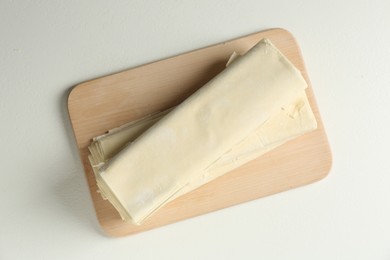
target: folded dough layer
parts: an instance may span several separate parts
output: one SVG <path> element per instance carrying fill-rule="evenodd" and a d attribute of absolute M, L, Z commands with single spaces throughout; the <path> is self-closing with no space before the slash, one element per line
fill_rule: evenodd
<path fill-rule="evenodd" d="M 159 120 L 157 116 L 132 124 L 129 131 L 137 138 L 105 164 L 106 158 L 100 157 L 99 146 L 91 149 L 95 151 L 95 156 L 91 156 L 91 161 L 95 166 L 97 181 L 103 196 L 107 197 L 118 210 L 123 218 L 139 223 L 170 200 L 203 184 L 237 167 L 295 136 L 314 129 L 316 125 L 304 92 L 307 85 L 300 73 L 268 40 L 264 39 L 203 87 L 181 104 Z M 115 149 L 107 148 L 113 153 L 107 153 L 109 159 L 120 149 L 117 141 Z M 293 118 L 298 115 L 299 120 L 288 120 Z"/>

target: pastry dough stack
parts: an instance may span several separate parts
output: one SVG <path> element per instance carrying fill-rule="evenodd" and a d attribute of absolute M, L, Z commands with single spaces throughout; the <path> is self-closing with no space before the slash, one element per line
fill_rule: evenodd
<path fill-rule="evenodd" d="M 109 200 L 124 220 L 139 224 L 168 202 L 238 167 L 276 147 L 296 137 L 316 129 L 317 125 L 305 93 L 306 83 L 299 70 L 267 39 L 263 39 L 240 58 L 236 53 L 229 60 L 227 68 L 178 106 L 127 124 L 94 139 L 90 146 L 90 161 L 95 173 L 98 187 L 103 197 Z"/>

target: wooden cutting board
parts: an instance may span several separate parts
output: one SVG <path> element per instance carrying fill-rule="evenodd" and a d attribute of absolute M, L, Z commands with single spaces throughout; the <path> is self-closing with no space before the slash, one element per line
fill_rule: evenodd
<path fill-rule="evenodd" d="M 111 236 L 121 236 L 140 232 L 227 207 L 314 182 L 326 176 L 331 166 L 331 154 L 322 122 L 298 45 L 294 38 L 289 32 L 282 29 L 271 29 L 211 46 L 100 78 L 77 85 L 71 91 L 68 98 L 68 109 L 75 136 L 99 222 L 106 233 Z M 300 69 L 309 84 L 307 92 L 311 105 L 318 122 L 318 129 L 310 133 L 289 142 L 251 162 L 185 195 L 167 204 L 141 226 L 123 222 L 114 208 L 98 194 L 95 179 L 87 157 L 88 153 L 87 148 L 92 138 L 120 125 L 158 111 L 164 110 L 181 102 L 225 68 L 225 64 L 233 51 L 243 54 L 261 39 L 267 37 Z"/>

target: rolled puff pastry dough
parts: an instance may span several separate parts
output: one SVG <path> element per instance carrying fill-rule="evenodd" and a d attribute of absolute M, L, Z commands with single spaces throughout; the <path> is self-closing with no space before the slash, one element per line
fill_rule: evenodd
<path fill-rule="evenodd" d="M 118 210 L 124 219 L 139 223 L 171 199 L 187 189 L 192 181 L 197 179 L 220 158 L 263 125 L 285 105 L 299 98 L 307 85 L 300 73 L 268 40 L 264 39 L 203 87 L 155 124 L 98 170 L 97 179 L 99 187 L 103 193 Z"/>

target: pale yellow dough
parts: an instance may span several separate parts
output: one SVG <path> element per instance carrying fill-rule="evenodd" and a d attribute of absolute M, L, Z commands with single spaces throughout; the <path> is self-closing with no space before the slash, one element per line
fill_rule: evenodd
<path fill-rule="evenodd" d="M 90 146 L 91 154 L 90 159 L 96 174 L 98 185 L 102 193 L 118 210 L 124 219 L 139 223 L 164 204 L 176 197 L 194 189 L 255 158 L 275 147 L 293 138 L 316 128 L 316 122 L 305 94 L 306 83 L 298 70 L 267 40 L 263 40 L 243 56 L 236 60 L 232 57 L 229 67 L 171 112 L 167 111 L 141 120 L 112 131 L 106 135 L 96 138 L 94 143 Z M 133 142 L 121 151 L 122 146 L 128 142 Z M 119 152 L 114 158 L 109 159 Z"/>

